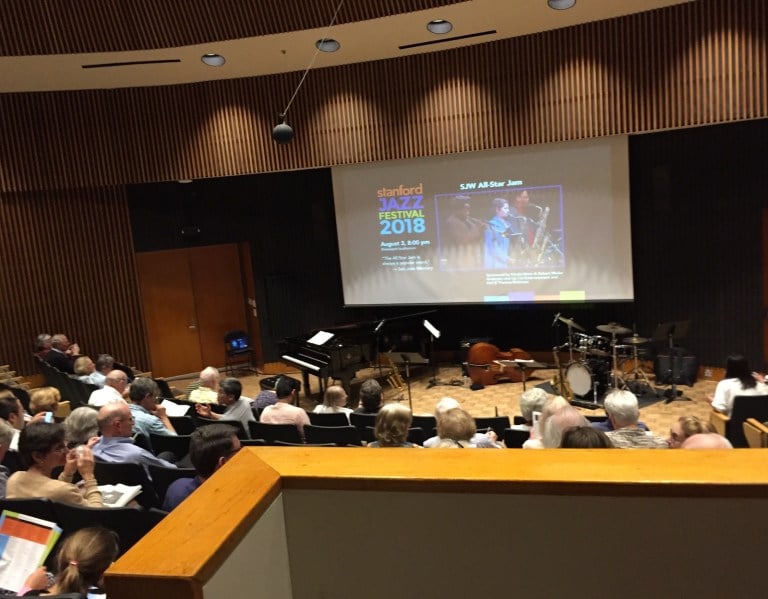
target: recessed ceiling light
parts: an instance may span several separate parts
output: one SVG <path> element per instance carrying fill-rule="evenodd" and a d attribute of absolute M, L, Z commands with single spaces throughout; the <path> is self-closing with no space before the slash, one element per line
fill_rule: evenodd
<path fill-rule="evenodd" d="M 444 34 L 449 32 L 453 29 L 452 23 L 446 20 L 440 19 L 430 21 L 427 25 L 427 29 L 431 32 L 435 34 Z"/>
<path fill-rule="evenodd" d="M 577 0 L 547 0 L 547 3 L 550 8 L 557 10 L 564 10 L 572 8 L 575 4 Z"/>
<path fill-rule="evenodd" d="M 219 67 L 225 64 L 226 60 L 223 56 L 213 53 L 206 53 L 201 58 L 202 62 L 209 66 Z"/>
<path fill-rule="evenodd" d="M 323 52 L 334 52 L 340 49 L 340 44 L 337 40 L 328 38 L 324 38 L 317 41 L 315 45 L 317 49 Z"/>

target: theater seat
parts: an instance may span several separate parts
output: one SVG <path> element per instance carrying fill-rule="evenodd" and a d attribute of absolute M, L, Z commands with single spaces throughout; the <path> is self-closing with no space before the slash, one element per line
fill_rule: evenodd
<path fill-rule="evenodd" d="M 730 418 L 723 414 L 713 411 L 710 416 L 710 421 L 718 433 L 724 436 L 730 441 L 734 448 L 744 448 L 749 447 L 744 433 L 743 424 L 747 419 L 752 418 L 759 422 L 768 421 L 768 395 L 747 396 L 743 395 L 734 397 Z"/>

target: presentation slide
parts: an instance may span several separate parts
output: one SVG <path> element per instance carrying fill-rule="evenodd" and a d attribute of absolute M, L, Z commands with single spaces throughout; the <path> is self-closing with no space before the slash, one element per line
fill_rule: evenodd
<path fill-rule="evenodd" d="M 333 168 L 333 184 L 344 299 L 347 306 L 471 303 L 541 303 L 632 300 L 633 292 L 627 137 L 619 137 L 397 161 L 353 165 Z"/>

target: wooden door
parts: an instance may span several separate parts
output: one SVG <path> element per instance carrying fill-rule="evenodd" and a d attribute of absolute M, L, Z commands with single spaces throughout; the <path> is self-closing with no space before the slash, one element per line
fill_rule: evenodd
<path fill-rule="evenodd" d="M 225 332 L 232 330 L 247 330 L 246 319 L 246 298 L 244 293 L 241 263 L 237 244 L 221 245 L 192 248 L 188 250 L 191 277 L 196 309 L 201 357 L 203 366 L 223 367 L 225 363 L 225 349 L 223 339 Z"/>
<path fill-rule="evenodd" d="M 136 259 L 152 371 L 155 376 L 170 376 L 195 372 L 199 372 L 202 360 L 194 298 L 187 249 L 139 253 Z"/>

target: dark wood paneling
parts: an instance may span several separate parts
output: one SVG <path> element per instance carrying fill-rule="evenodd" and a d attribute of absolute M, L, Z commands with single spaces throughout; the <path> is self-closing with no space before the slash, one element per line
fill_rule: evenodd
<path fill-rule="evenodd" d="M 0 242 L 2 273 L 0 277 L 0 320 L 2 327 L 0 338 L 0 355 L 3 363 L 10 363 L 18 371 L 28 375 L 35 371 L 31 355 L 35 336 L 43 332 L 68 334 L 71 340 L 78 342 L 82 351 L 95 358 L 97 353 L 108 352 L 123 362 L 145 369 L 148 362 L 132 248 L 126 199 L 123 189 L 108 188 L 97 190 L 76 190 L 53 192 L 0 194 L 0 221 L 4 227 Z"/>
<path fill-rule="evenodd" d="M 452 50 L 311 71 L 287 118 L 297 133 L 291 145 L 277 146 L 270 137 L 277 116 L 297 84 L 297 73 L 166 87 L 0 95 L 0 165 L 0 190 L 57 188 L 205 178 L 468 151 L 727 122 L 768 116 L 768 59 L 767 54 L 768 8 L 761 0 L 712 0 L 688 3 L 625 17 Z"/>

